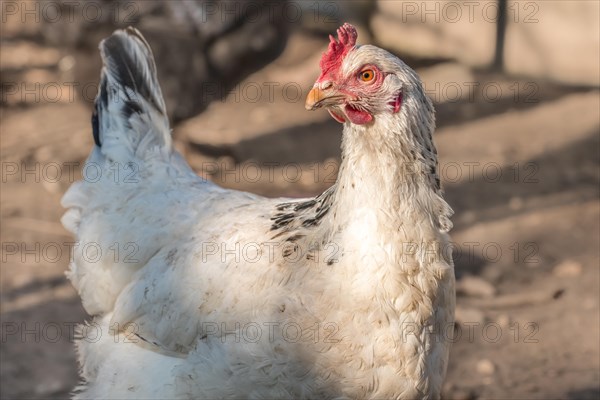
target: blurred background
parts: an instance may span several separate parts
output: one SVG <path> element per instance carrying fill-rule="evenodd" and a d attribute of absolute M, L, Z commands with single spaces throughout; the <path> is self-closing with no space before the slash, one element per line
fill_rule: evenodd
<path fill-rule="evenodd" d="M 340 153 L 341 127 L 324 112 L 304 112 L 304 98 L 318 74 L 318 61 L 328 42 L 327 37 L 345 20 L 357 25 L 360 43 L 373 43 L 398 55 L 419 73 L 437 109 L 438 128 L 435 136 L 447 200 L 455 210 L 453 236 L 458 295 L 454 345 L 444 395 L 446 399 L 554 398 L 597 399 L 600 394 L 599 257 L 600 3 L 596 1 L 279 1 L 45 1 L 1 1 L 0 93 L 1 221 L 2 262 L 0 271 L 1 321 L 0 396 L 7 399 L 65 398 L 77 382 L 77 363 L 72 340 L 73 325 L 88 319 L 74 290 L 64 276 L 74 239 L 62 228 L 60 198 L 70 184 L 81 177 L 80 169 L 93 144 L 89 120 L 100 69 L 98 42 L 117 28 L 132 25 L 141 30 L 153 48 L 177 146 L 198 173 L 224 186 L 271 196 L 315 196 L 335 182 Z"/>

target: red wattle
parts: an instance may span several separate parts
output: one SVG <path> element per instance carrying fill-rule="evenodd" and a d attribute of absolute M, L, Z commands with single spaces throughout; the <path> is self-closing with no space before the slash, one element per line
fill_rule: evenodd
<path fill-rule="evenodd" d="M 371 114 L 365 111 L 359 110 L 354 108 L 349 105 L 346 105 L 345 110 L 346 115 L 351 122 L 358 125 L 362 125 L 371 122 L 373 118 Z"/>

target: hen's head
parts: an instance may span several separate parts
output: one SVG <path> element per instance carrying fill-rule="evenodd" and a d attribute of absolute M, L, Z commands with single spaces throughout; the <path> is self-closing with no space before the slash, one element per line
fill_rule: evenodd
<path fill-rule="evenodd" d="M 423 101 L 424 95 L 420 81 L 415 72 L 398 58 L 387 51 L 371 45 L 356 45 L 357 31 L 352 25 L 345 23 L 337 32 L 337 40 L 331 35 L 328 50 L 324 53 L 320 62 L 321 73 L 307 97 L 305 106 L 308 111 L 325 106 L 333 118 L 342 123 L 347 121 L 360 125 L 369 123 L 382 114 L 395 114 L 400 112 L 408 96 L 418 95 L 419 101 Z"/>

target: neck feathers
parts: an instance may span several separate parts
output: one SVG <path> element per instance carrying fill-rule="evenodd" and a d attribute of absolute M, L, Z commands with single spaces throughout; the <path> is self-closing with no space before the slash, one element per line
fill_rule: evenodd
<path fill-rule="evenodd" d="M 347 123 L 344 128 L 344 136 L 342 146 L 342 161 L 335 194 L 335 201 L 342 210 L 352 210 L 369 206 L 388 214 L 392 218 L 397 217 L 398 212 L 408 210 L 423 214 L 421 219 L 429 219 L 434 228 L 444 232 L 449 230 L 452 225 L 449 218 L 453 212 L 442 197 L 438 172 L 437 152 L 432 139 L 432 134 L 435 124 L 433 107 L 429 99 L 425 97 L 411 96 L 398 114 L 379 114 L 372 124 L 361 126 Z"/>

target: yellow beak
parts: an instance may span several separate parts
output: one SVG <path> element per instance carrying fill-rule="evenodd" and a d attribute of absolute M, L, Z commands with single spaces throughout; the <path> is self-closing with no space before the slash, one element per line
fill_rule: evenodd
<path fill-rule="evenodd" d="M 321 107 L 326 106 L 336 105 L 341 103 L 345 98 L 345 97 L 335 90 L 330 88 L 323 90 L 317 87 L 313 87 L 308 94 L 306 99 L 305 106 L 306 110 L 314 110 Z"/>
<path fill-rule="evenodd" d="M 324 91 L 317 87 L 313 87 L 308 94 L 305 102 L 305 106 L 306 110 L 313 110 L 317 108 L 318 108 L 317 104 L 325 98 L 325 96 Z"/>

